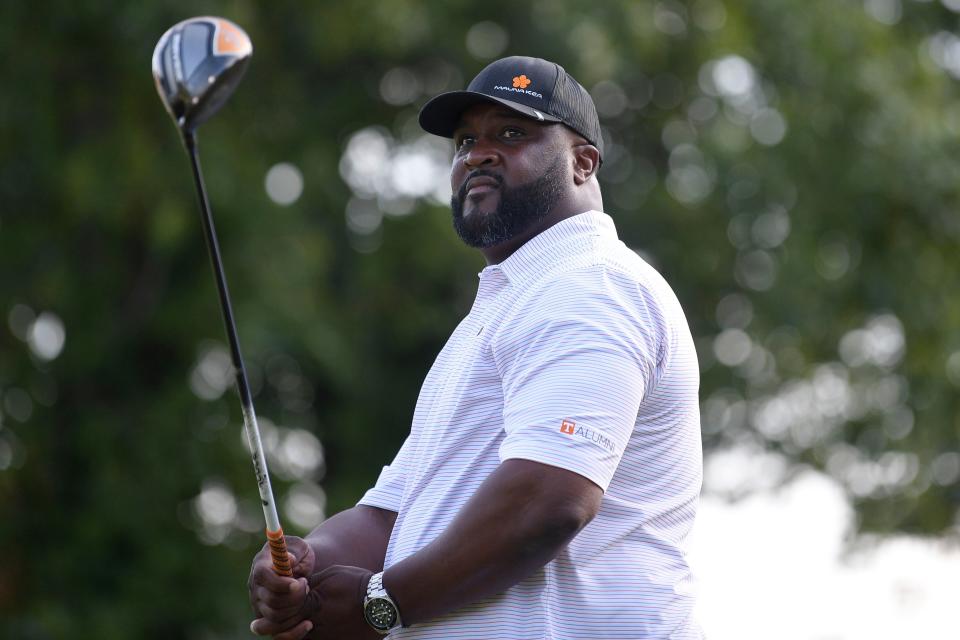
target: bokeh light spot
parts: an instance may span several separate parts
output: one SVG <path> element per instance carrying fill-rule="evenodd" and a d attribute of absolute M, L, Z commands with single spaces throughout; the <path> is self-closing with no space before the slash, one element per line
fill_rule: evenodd
<path fill-rule="evenodd" d="M 656 28 L 663 33 L 672 36 L 684 36 L 687 32 L 686 7 L 675 0 L 668 0 L 655 4 L 653 21 Z"/>
<path fill-rule="evenodd" d="M 716 310 L 716 316 L 719 326 L 725 329 L 735 328 L 736 329 L 744 329 L 751 323 L 753 316 L 753 305 L 747 296 L 739 293 L 734 293 L 726 296 L 719 301 Z"/>
<path fill-rule="evenodd" d="M 726 10 L 723 4 L 717 0 L 698 0 L 693 4 L 692 11 L 692 18 L 695 25 L 705 31 L 716 31 L 723 28 L 726 22 L 727 14 Z"/>
<path fill-rule="evenodd" d="M 774 258 L 769 252 L 757 249 L 738 254 L 736 261 L 734 273 L 735 279 L 744 287 L 758 291 L 765 291 L 770 289 L 776 280 L 777 270 L 777 264 Z"/>
<path fill-rule="evenodd" d="M 718 361 L 723 364 L 731 367 L 741 364 L 746 361 L 750 354 L 753 344 L 749 336 L 742 330 L 733 328 L 724 330 L 715 338 L 713 348 L 714 353 Z"/>
<path fill-rule="evenodd" d="M 6 414 L 19 422 L 25 422 L 29 420 L 33 413 L 33 402 L 29 394 L 24 390 L 18 387 L 10 387 L 3 392 L 3 408 Z"/>
<path fill-rule="evenodd" d="M 286 206 L 295 203 L 302 194 L 304 183 L 302 174 L 297 167 L 289 163 L 278 163 L 269 169 L 265 178 L 265 189 L 271 200 L 278 204 Z"/>
<path fill-rule="evenodd" d="M 741 96 L 749 93 L 753 89 L 756 82 L 756 74 L 753 66 L 743 57 L 736 55 L 731 55 L 720 59 L 713 64 L 711 74 L 713 85 L 720 94 L 729 97 Z"/>
<path fill-rule="evenodd" d="M 938 455 L 932 462 L 930 468 L 932 479 L 935 483 L 941 486 L 949 486 L 957 482 L 960 477 L 960 453 L 954 452 L 945 452 Z"/>
<path fill-rule="evenodd" d="M 959 350 L 952 353 L 947 359 L 945 368 L 948 380 L 956 387 L 960 388 L 960 350 Z"/>
<path fill-rule="evenodd" d="M 199 357 L 189 376 L 189 385 L 194 394 L 199 398 L 210 401 L 219 399 L 234 381 L 234 371 L 230 354 L 224 346 L 217 344 L 208 344 L 202 347 Z"/>
<path fill-rule="evenodd" d="M 59 356 L 65 344 L 65 330 L 62 320 L 56 315 L 50 312 L 42 312 L 30 326 L 27 337 L 28 344 L 32 352 L 40 359 L 46 361 L 51 361 Z"/>
<path fill-rule="evenodd" d="M 478 60 L 490 60 L 500 55 L 507 48 L 509 37 L 505 29 L 497 23 L 490 21 L 483 21 L 473 25 L 468 31 L 466 37 L 466 47 L 470 54 Z"/>
<path fill-rule="evenodd" d="M 854 367 L 868 364 L 888 369 L 897 365 L 903 357 L 905 349 L 905 337 L 902 323 L 894 314 L 884 314 L 870 319 L 865 326 L 848 332 L 841 339 L 838 346 L 838 352 L 846 364 Z"/>
<path fill-rule="evenodd" d="M 10 443 L 4 438 L 0 438 L 0 471 L 3 471 L 7 469 L 11 466 L 13 459 L 13 449 Z"/>
<path fill-rule="evenodd" d="M 320 524 L 325 519 L 326 495 L 322 488 L 313 483 L 302 482 L 293 486 L 288 493 L 284 503 L 285 514 L 291 522 L 303 530 L 308 531 Z"/>
<path fill-rule="evenodd" d="M 618 84 L 612 81 L 605 80 L 594 86 L 590 93 L 594 101 L 599 117 L 615 117 L 621 114 L 626 108 L 629 101 L 625 92 Z"/>
<path fill-rule="evenodd" d="M 876 21 L 886 25 L 893 25 L 899 22 L 902 16 L 902 6 L 900 0 L 864 0 L 864 8 L 867 14 L 871 16 Z"/>
<path fill-rule="evenodd" d="M 749 127 L 752 137 L 759 143 L 765 146 L 773 146 L 781 142 L 785 136 L 787 131 L 787 125 L 785 120 L 781 114 L 776 109 L 768 108 L 763 108 L 754 113 L 750 120 Z"/>
<path fill-rule="evenodd" d="M 28 306 L 24 304 L 15 304 L 8 314 L 8 325 L 13 335 L 23 341 L 27 341 L 29 331 L 36 317 L 34 311 Z"/>
<path fill-rule="evenodd" d="M 940 0 L 942 5 L 953 12 L 960 13 L 960 0 Z"/>
<path fill-rule="evenodd" d="M 789 215 L 784 207 L 776 206 L 758 216 L 751 226 L 751 238 L 757 246 L 766 249 L 773 249 L 781 245 L 789 236 L 791 227 Z"/>
<path fill-rule="evenodd" d="M 817 248 L 814 264 L 816 271 L 826 280 L 838 280 L 848 273 L 854 266 L 858 257 L 858 248 L 841 233 L 827 233 L 821 238 Z"/>
<path fill-rule="evenodd" d="M 322 474 L 324 463 L 323 448 L 318 438 L 312 433 L 303 429 L 288 429 L 284 435 L 279 446 L 273 450 L 273 458 L 276 462 L 277 470 L 280 475 L 286 478 L 298 480 L 317 480 Z"/>
<path fill-rule="evenodd" d="M 198 532 L 198 536 L 203 543 L 211 545 L 223 544 L 234 528 L 238 513 L 238 504 L 233 492 L 220 480 L 212 479 L 204 482 L 200 492 L 192 501 L 193 512 L 199 522 L 201 528 Z"/>
<path fill-rule="evenodd" d="M 410 69 L 403 67 L 397 67 L 387 71 L 381 79 L 379 89 L 382 98 L 386 103 L 396 106 L 401 106 L 409 104 L 415 101 L 422 91 L 422 85 L 417 75 Z"/>
<path fill-rule="evenodd" d="M 348 202 L 345 211 L 346 224 L 351 232 L 361 235 L 368 235 L 374 233 L 380 229 L 383 218 L 383 214 L 375 200 L 353 197 Z"/>

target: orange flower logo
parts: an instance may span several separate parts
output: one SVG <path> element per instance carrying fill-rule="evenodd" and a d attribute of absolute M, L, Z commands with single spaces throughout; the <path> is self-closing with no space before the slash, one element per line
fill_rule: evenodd
<path fill-rule="evenodd" d="M 530 85 L 532 81 L 523 74 L 513 78 L 513 87 L 516 88 L 525 89 Z"/>

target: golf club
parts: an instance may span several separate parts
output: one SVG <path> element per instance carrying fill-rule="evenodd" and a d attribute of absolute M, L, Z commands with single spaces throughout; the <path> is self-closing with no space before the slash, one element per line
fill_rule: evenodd
<path fill-rule="evenodd" d="M 206 242 L 214 272 L 242 409 L 245 431 L 250 447 L 266 524 L 266 531 L 274 569 L 279 575 L 292 576 L 289 558 L 272 491 L 268 470 L 239 343 L 218 243 L 199 160 L 195 131 L 197 127 L 216 113 L 234 91 L 243 75 L 252 54 L 252 44 L 246 33 L 236 24 L 219 17 L 196 17 L 178 23 L 162 35 L 155 48 L 152 60 L 152 71 L 159 95 L 181 133 L 190 158 L 201 210 Z"/>

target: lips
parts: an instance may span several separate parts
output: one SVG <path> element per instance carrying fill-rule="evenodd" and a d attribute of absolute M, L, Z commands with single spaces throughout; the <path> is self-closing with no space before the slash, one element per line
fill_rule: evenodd
<path fill-rule="evenodd" d="M 471 195 L 471 192 L 480 193 L 495 189 L 499 187 L 499 181 L 493 177 L 485 176 L 478 176 L 468 179 L 464 186 L 464 191 L 465 195 Z"/>

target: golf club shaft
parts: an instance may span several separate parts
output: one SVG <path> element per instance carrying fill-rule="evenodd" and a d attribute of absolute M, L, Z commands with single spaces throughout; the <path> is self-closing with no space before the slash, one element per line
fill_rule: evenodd
<path fill-rule="evenodd" d="M 291 576 L 292 572 L 281 525 L 279 521 L 260 435 L 240 348 L 220 252 L 200 165 L 195 134 L 191 131 L 183 131 L 183 137 L 190 159 L 200 204 L 206 242 L 215 276 L 239 394 L 241 401 L 245 431 L 250 447 L 266 524 L 266 533 L 270 547 L 274 570 L 280 575 Z"/>

